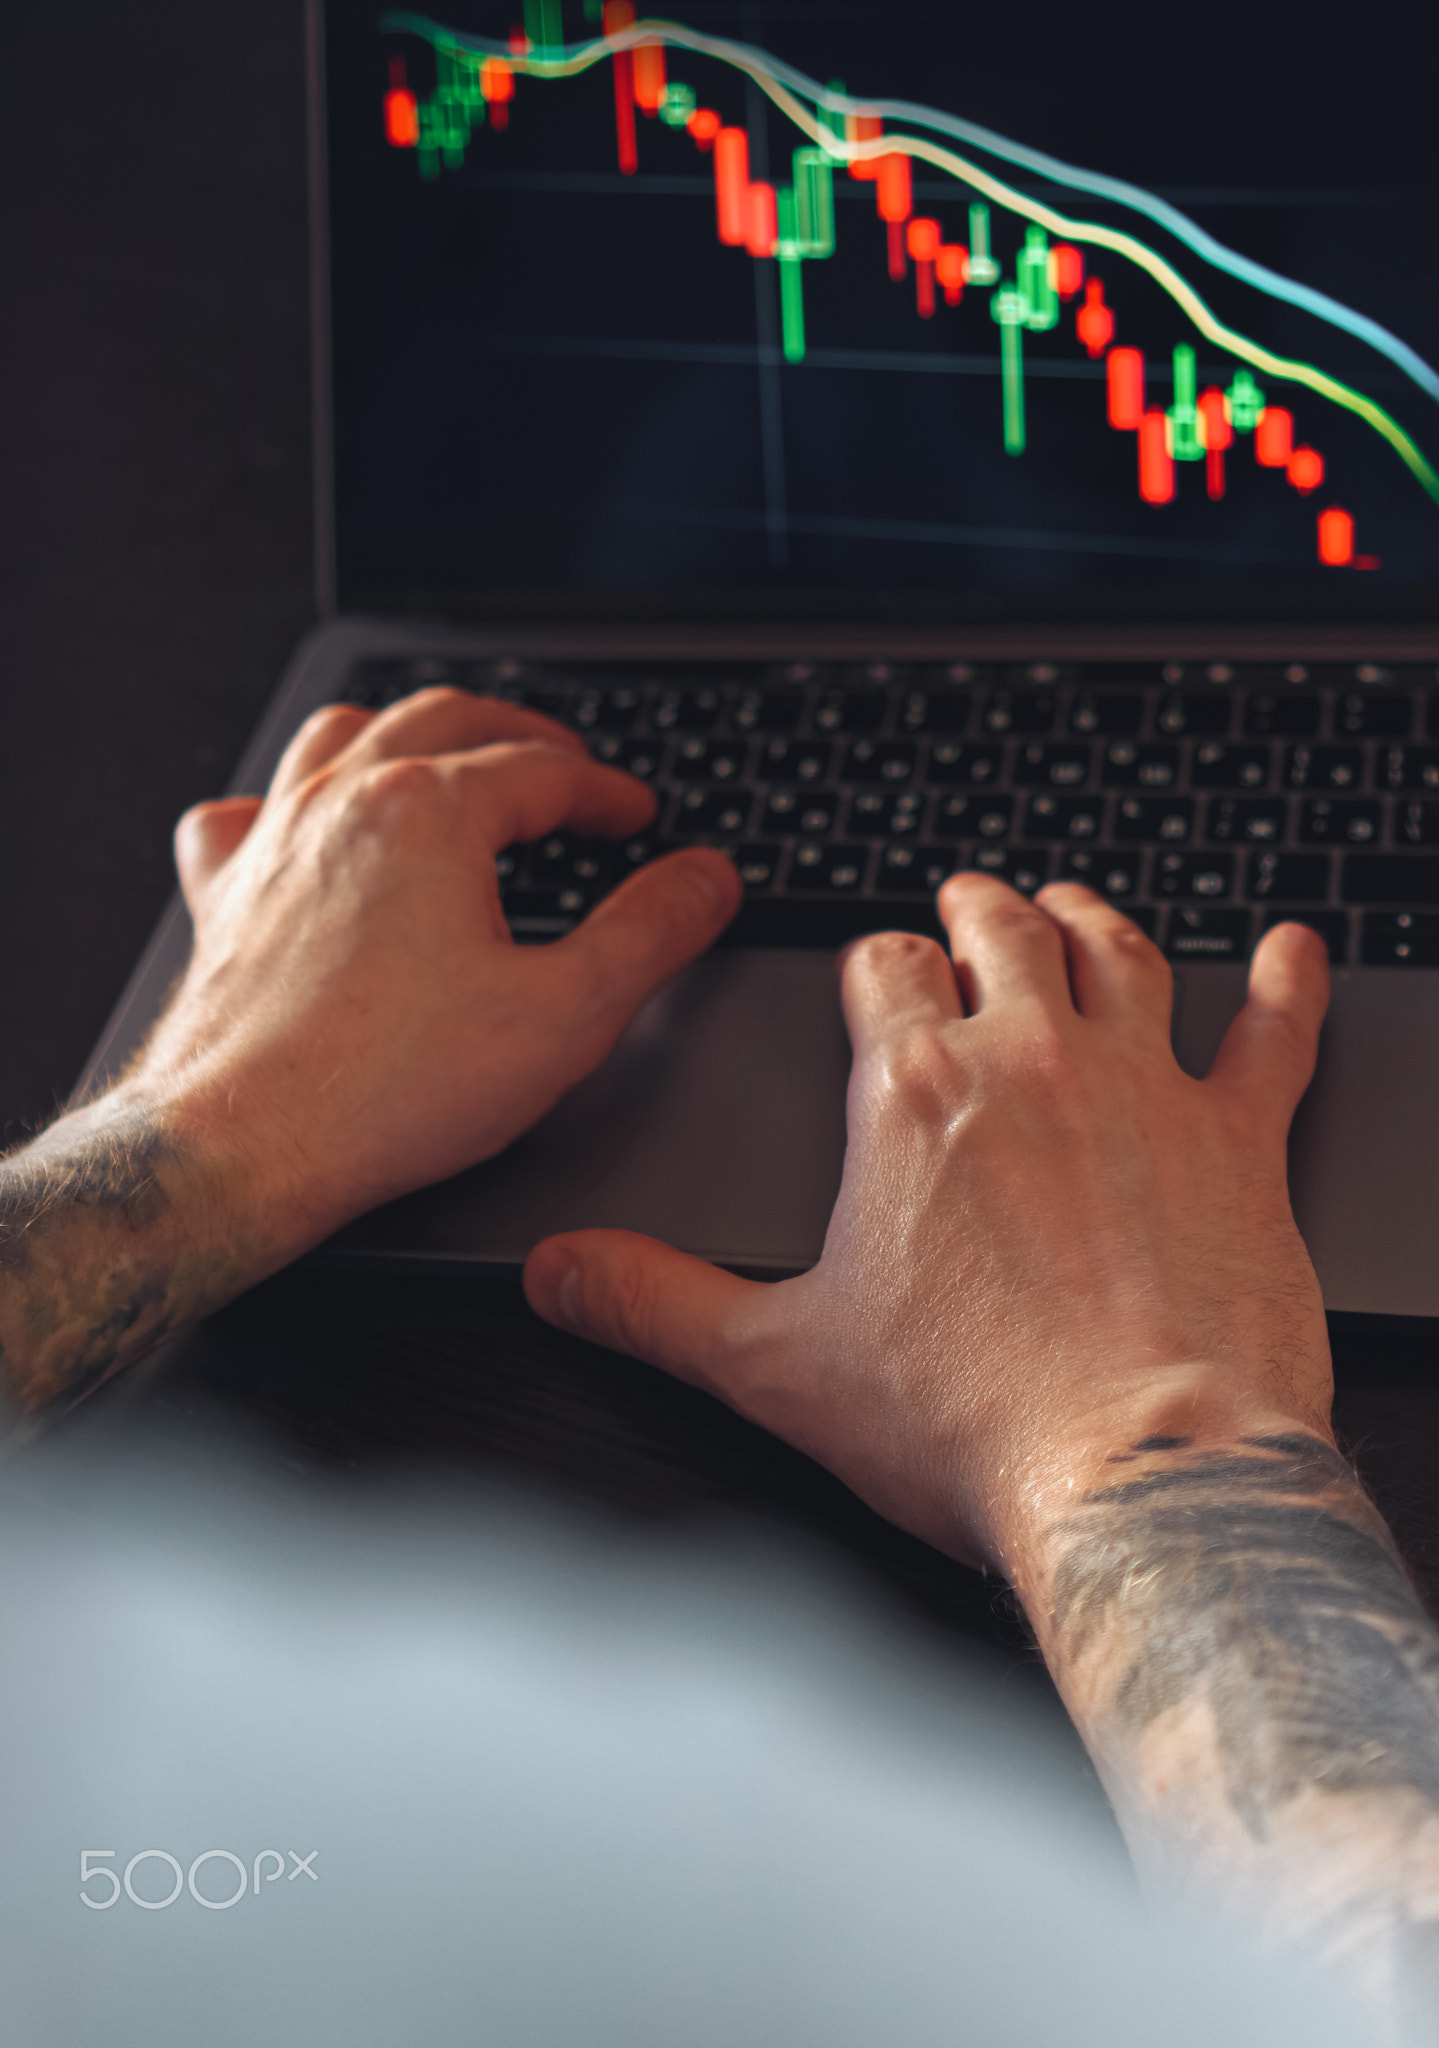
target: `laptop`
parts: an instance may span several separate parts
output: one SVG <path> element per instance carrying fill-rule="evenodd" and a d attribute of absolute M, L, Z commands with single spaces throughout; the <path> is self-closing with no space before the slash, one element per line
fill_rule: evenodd
<path fill-rule="evenodd" d="M 392 1268 L 514 1268 L 545 1233 L 589 1224 L 634 1227 L 751 1274 L 794 1273 L 817 1259 L 842 1166 L 847 1060 L 832 954 L 854 934 L 893 926 L 939 934 L 933 894 L 947 873 L 972 866 L 1031 893 L 1051 877 L 1084 879 L 1151 931 L 1174 965 L 1177 1056 L 1201 1074 L 1243 997 L 1246 959 L 1264 928 L 1296 916 L 1324 934 L 1335 979 L 1319 1070 L 1292 1137 L 1292 1198 L 1332 1313 L 1439 1317 L 1439 273 L 1411 257 L 1435 177 L 1425 128 L 1391 120 L 1349 39 L 1305 51 L 1304 92 L 1273 94 L 1262 64 L 1232 67 L 1224 129 L 1212 120 L 1213 73 L 1180 24 L 1150 23 L 1144 51 L 1113 47 L 1055 4 L 978 22 L 919 1 L 884 13 L 704 0 L 651 27 L 611 0 L 443 0 L 439 18 L 318 0 L 309 8 L 320 624 L 294 655 L 231 786 L 259 792 L 301 719 L 336 698 L 378 707 L 437 680 L 527 702 L 587 733 L 595 753 L 654 784 L 656 827 L 622 846 L 556 836 L 501 856 L 505 903 L 517 941 L 549 943 L 640 862 L 695 839 L 730 851 L 747 897 L 724 941 L 652 999 L 605 1066 L 500 1158 L 359 1220 L 317 1256 Z M 79 1085 L 118 1073 L 157 1015 L 190 943 L 177 898 L 137 968 Z"/>

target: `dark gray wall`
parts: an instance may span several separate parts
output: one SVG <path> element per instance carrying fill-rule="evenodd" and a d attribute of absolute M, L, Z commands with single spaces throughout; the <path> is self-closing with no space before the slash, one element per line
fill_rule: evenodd
<path fill-rule="evenodd" d="M 0 333 L 0 1120 L 12 1140 L 68 1087 L 170 888 L 169 828 L 183 806 L 219 789 L 288 650 L 311 616 L 310 498 L 302 0 L 151 0 L 141 9 L 77 0 L 63 9 L 17 13 L 8 24 L 0 256 L 6 303 Z"/>

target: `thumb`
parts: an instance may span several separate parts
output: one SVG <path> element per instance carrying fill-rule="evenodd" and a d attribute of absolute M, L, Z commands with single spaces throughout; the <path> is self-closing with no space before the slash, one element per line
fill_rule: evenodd
<path fill-rule="evenodd" d="M 1315 1070 L 1320 1030 L 1330 996 L 1327 947 L 1317 932 L 1301 924 L 1284 924 L 1265 934 L 1252 959 L 1246 1005 L 1228 1029 L 1207 1080 L 1243 1102 L 1258 1121 L 1269 1122 L 1277 1113 L 1286 1130 Z"/>
<path fill-rule="evenodd" d="M 737 1400 L 739 1362 L 758 1326 L 759 1313 L 774 1290 L 768 1285 L 746 1281 L 651 1238 L 620 1230 L 586 1230 L 549 1238 L 531 1250 L 522 1279 L 528 1303 L 541 1318 L 578 1336 L 640 1359 L 727 1400 Z"/>
<path fill-rule="evenodd" d="M 196 897 L 243 840 L 262 804 L 258 797 L 240 796 L 201 803 L 191 808 L 179 819 L 175 833 L 175 860 L 182 890 L 192 912 Z"/>
<path fill-rule="evenodd" d="M 742 899 L 742 886 L 732 861 L 715 849 L 694 847 L 646 865 L 599 904 L 575 931 L 556 943 L 551 952 L 583 968 L 585 985 L 592 991 L 596 1020 L 607 1034 L 615 1037 L 654 988 L 709 947 L 732 919 Z"/>

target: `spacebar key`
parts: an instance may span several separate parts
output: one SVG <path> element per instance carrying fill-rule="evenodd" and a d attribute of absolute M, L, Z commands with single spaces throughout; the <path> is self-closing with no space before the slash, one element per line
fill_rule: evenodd
<path fill-rule="evenodd" d="M 906 930 L 945 940 L 932 900 L 853 900 L 836 902 L 797 898 L 759 898 L 746 901 L 718 943 L 722 946 L 784 947 L 835 950 L 864 934 L 881 930 Z"/>
<path fill-rule="evenodd" d="M 1439 903 L 1439 856 L 1392 854 L 1350 854 L 1343 860 L 1343 899 L 1349 903 L 1414 905 Z"/>

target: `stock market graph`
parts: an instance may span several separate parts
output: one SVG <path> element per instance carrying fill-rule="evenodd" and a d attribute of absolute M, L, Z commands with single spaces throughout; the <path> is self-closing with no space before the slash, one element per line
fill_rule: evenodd
<path fill-rule="evenodd" d="M 474 259 L 469 379 L 451 403 L 461 442 L 513 446 L 515 413 L 534 407 L 531 441 L 558 496 L 556 547 L 577 502 L 630 532 L 598 543 L 596 581 L 624 580 L 615 552 L 643 562 L 647 521 L 658 560 L 680 530 L 751 535 L 770 571 L 827 576 L 856 573 L 851 543 L 890 559 L 871 573 L 883 582 L 905 542 L 927 559 L 926 578 L 994 576 L 996 556 L 1101 557 L 1100 572 L 1298 580 L 1300 552 L 1321 579 L 1383 572 L 1401 523 L 1406 574 L 1439 555 L 1439 375 L 1410 339 L 1372 313 L 1216 235 L 1162 191 L 1083 167 L 970 118 L 961 105 L 866 92 L 866 78 L 814 77 L 756 41 L 638 15 L 631 0 L 530 0 L 500 34 L 399 10 L 380 17 L 369 116 L 391 164 L 413 182 L 409 223 L 452 185 L 490 224 Z M 707 398 L 624 381 L 619 364 L 748 373 L 757 469 L 747 491 L 728 446 L 697 474 Z M 732 444 L 743 434 L 737 394 L 719 377 L 707 392 Z M 608 445 L 581 411 L 608 403 L 629 425 L 628 444 Z M 721 292 L 753 323 L 753 340 L 737 339 L 731 310 L 696 335 Z M 638 236 L 619 209 L 648 193 L 653 225 Z M 518 311 L 563 305 L 564 320 L 524 329 Z M 466 261 L 455 213 L 447 214 L 446 263 Z M 886 347 L 873 346 L 873 304 L 883 293 Z M 902 427 L 894 394 L 872 394 L 901 377 L 908 396 Z M 466 342 L 447 321 L 443 353 L 462 358 Z M 941 423 L 944 381 L 967 390 Z M 508 349 L 512 368 L 480 367 Z M 985 498 L 1002 517 L 973 518 Z"/>

